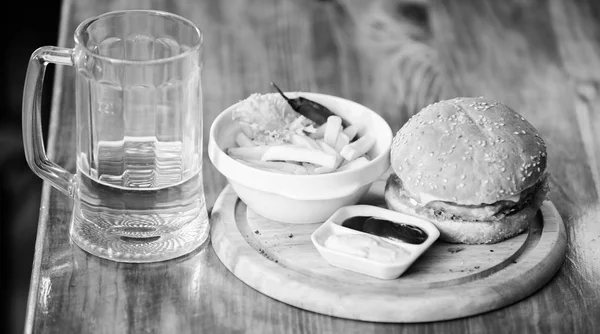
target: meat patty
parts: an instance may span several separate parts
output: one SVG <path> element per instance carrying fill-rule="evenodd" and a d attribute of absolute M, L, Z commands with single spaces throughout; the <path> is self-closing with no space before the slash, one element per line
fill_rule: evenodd
<path fill-rule="evenodd" d="M 396 189 L 399 189 L 399 196 L 416 212 L 421 215 L 432 216 L 443 219 L 471 221 L 484 221 L 499 220 L 513 212 L 523 208 L 535 201 L 544 201 L 546 190 L 546 178 L 544 177 L 537 183 L 522 192 L 518 202 L 514 202 L 509 200 L 501 200 L 491 204 L 469 205 L 462 205 L 454 202 L 438 201 L 432 201 L 423 205 L 418 204 L 416 201 L 412 200 L 402 186 L 402 181 L 395 175 L 388 181 L 396 183 Z"/>

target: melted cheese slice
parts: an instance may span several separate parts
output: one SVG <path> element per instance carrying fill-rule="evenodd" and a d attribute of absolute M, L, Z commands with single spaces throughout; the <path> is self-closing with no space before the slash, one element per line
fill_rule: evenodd
<path fill-rule="evenodd" d="M 411 198 L 410 201 L 413 205 L 419 205 L 424 206 L 431 202 L 436 201 L 444 201 L 444 200 L 428 194 L 421 194 L 421 203 L 420 203 L 415 200 Z M 521 193 L 517 194 L 500 199 L 498 201 L 502 200 L 511 201 L 515 203 L 517 203 L 520 199 L 520 194 Z"/>

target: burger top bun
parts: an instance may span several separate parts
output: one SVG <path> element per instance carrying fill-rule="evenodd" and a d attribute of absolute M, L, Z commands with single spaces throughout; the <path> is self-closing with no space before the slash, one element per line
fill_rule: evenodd
<path fill-rule="evenodd" d="M 546 145 L 535 128 L 519 114 L 504 104 L 481 97 L 475 98 L 460 97 L 454 99 L 441 101 L 425 108 L 411 118 L 395 135 L 391 149 L 391 160 L 392 168 L 401 180 L 404 188 L 411 197 L 423 204 L 433 200 L 446 201 L 466 205 L 490 204 L 517 194 L 538 182 L 545 173 L 546 165 Z"/>

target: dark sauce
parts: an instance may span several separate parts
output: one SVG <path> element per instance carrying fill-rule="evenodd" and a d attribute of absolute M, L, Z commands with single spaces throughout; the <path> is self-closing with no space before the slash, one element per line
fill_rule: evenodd
<path fill-rule="evenodd" d="M 395 239 L 410 244 L 422 244 L 426 240 L 428 236 L 426 232 L 417 226 L 391 221 L 375 217 L 367 216 L 356 216 L 344 220 L 341 225 L 348 228 L 362 232 L 385 238 Z"/>

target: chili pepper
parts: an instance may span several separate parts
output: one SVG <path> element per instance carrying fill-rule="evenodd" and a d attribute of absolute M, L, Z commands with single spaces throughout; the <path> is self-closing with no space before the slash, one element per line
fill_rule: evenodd
<path fill-rule="evenodd" d="M 318 125 L 321 125 L 327 122 L 327 118 L 335 114 L 331 112 L 328 108 L 318 103 L 308 99 L 301 97 L 291 99 L 287 97 L 275 83 L 271 82 L 271 84 L 281 95 L 295 111 L 309 119 L 313 121 Z M 349 125 L 342 117 L 342 126 L 346 127 Z"/>

